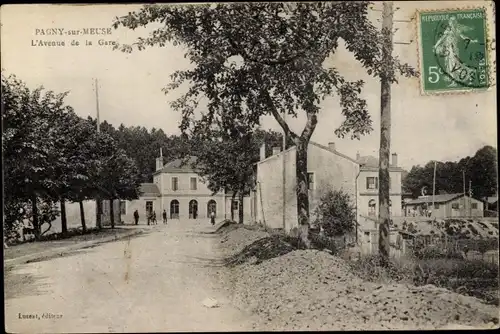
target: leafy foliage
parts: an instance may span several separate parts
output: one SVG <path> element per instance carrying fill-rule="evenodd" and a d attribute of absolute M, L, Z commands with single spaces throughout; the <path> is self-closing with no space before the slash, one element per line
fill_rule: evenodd
<path fill-rule="evenodd" d="M 331 190 L 322 195 L 318 205 L 315 211 L 316 218 L 316 222 L 324 231 L 325 235 L 329 237 L 343 235 L 353 231 L 356 220 L 355 208 L 349 195 L 341 190 Z"/>
<path fill-rule="evenodd" d="M 465 170 L 466 186 L 466 192 L 469 188 L 468 180 L 472 181 L 472 187 L 473 197 L 481 199 L 485 197 L 494 195 L 497 190 L 497 150 L 490 146 L 484 146 L 476 152 L 475 156 L 464 158 L 457 162 L 445 161 L 447 162 L 437 162 L 436 169 L 436 193 L 462 193 L 464 185 L 463 182 L 463 173 Z M 411 192 L 414 197 L 419 196 L 424 185 L 428 189 L 432 189 L 433 178 L 434 162 L 430 162 L 423 166 L 413 166 L 409 173 L 403 179 L 403 186 L 405 191 Z"/>
<path fill-rule="evenodd" d="M 221 129 L 213 129 L 208 132 L 202 131 L 194 134 L 190 140 L 191 147 L 189 152 L 197 157 L 196 168 L 200 176 L 205 179 L 208 187 L 214 194 L 222 190 L 240 195 L 240 203 L 242 203 L 242 196 L 247 195 L 254 187 L 254 164 L 260 160 L 260 148 L 262 144 L 266 143 L 266 149 L 269 148 L 269 144 L 274 145 L 280 142 L 282 136 L 278 133 L 271 131 L 264 131 L 257 129 L 253 131 L 242 127 L 237 127 L 230 131 L 225 131 Z M 243 212 L 241 207 L 239 211 L 240 215 L 240 223 L 243 223 Z"/>
<path fill-rule="evenodd" d="M 5 181 L 4 186 L 5 202 L 4 229 L 11 230 L 18 228 L 24 218 L 32 218 L 36 238 L 39 238 L 43 232 L 41 227 L 44 223 L 49 225 L 45 232 L 49 230 L 52 222 L 59 213 L 55 212 L 54 201 L 63 200 L 80 201 L 93 198 L 99 194 L 109 194 L 126 199 L 137 198 L 137 171 L 133 162 L 116 145 L 112 138 L 103 133 L 97 133 L 95 125 L 90 121 L 78 117 L 70 106 L 65 105 L 64 99 L 67 94 L 56 94 L 41 87 L 31 90 L 20 80 L 13 75 L 7 77 L 2 74 L 2 120 L 4 128 L 2 135 L 2 148 L 4 160 Z"/>

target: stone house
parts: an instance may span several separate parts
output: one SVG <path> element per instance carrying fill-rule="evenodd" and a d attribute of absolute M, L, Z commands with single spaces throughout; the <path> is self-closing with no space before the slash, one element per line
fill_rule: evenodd
<path fill-rule="evenodd" d="M 370 164 L 363 166 L 364 161 L 358 156 L 358 161 L 337 151 L 333 142 L 325 146 L 311 141 L 308 146 L 308 159 L 309 197 L 311 222 L 314 222 L 314 211 L 317 206 L 322 194 L 331 189 L 342 190 L 349 194 L 356 209 L 358 220 L 360 215 L 378 214 L 378 168 Z M 256 165 L 256 185 L 253 198 L 255 210 L 255 220 L 273 228 L 282 228 L 288 232 L 292 228 L 297 226 L 295 159 L 296 155 L 296 147 L 290 147 L 282 153 L 279 148 L 273 149 L 273 155 L 267 158 L 262 154 L 266 150 L 261 148 L 261 159 Z M 391 185 L 391 198 L 393 203 L 393 214 L 401 214 L 401 185 L 400 168 L 392 166 L 390 171 L 393 181 Z M 285 191 L 283 192 L 283 172 L 285 176 Z M 397 161 L 397 155 L 393 155 L 393 166 Z M 285 203 L 283 203 L 283 193 L 285 194 Z M 285 219 L 282 218 L 285 210 Z"/>
<path fill-rule="evenodd" d="M 360 165 L 360 174 L 358 179 L 359 203 L 360 212 L 366 213 L 369 217 L 378 217 L 379 197 L 378 199 L 379 179 L 379 163 L 378 159 L 372 156 L 365 156 L 361 157 L 358 153 L 356 160 Z M 390 180 L 389 184 L 390 190 L 390 212 L 392 216 L 402 216 L 402 175 L 403 169 L 398 167 L 397 158 L 397 154 L 393 152 L 391 163 L 389 167 L 389 174 Z"/>

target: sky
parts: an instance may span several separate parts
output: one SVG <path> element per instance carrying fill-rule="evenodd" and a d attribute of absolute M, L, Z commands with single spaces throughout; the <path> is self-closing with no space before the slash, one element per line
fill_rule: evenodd
<path fill-rule="evenodd" d="M 191 67 L 182 48 L 171 45 L 133 52 L 128 54 L 113 50 L 111 46 L 99 45 L 99 40 L 130 43 L 140 36 L 146 36 L 151 29 L 138 29 L 134 31 L 123 28 L 112 30 L 110 35 L 98 36 L 56 36 L 40 35 L 43 29 L 62 28 L 68 30 L 81 31 L 86 28 L 110 28 L 114 18 L 139 9 L 140 5 L 8 5 L 1 7 L 1 66 L 6 74 L 14 74 L 33 88 L 41 86 L 56 92 L 70 91 L 66 100 L 81 117 L 96 116 L 94 78 L 99 80 L 100 117 L 117 127 L 122 123 L 126 126 L 140 126 L 162 128 L 166 134 L 179 134 L 180 114 L 172 109 L 169 103 L 181 95 L 180 91 L 165 95 L 161 90 L 171 82 L 170 76 L 174 71 Z M 456 160 L 474 153 L 484 145 L 497 146 L 496 92 L 494 88 L 484 92 L 429 96 L 421 95 L 419 78 L 401 79 L 398 85 L 392 85 L 391 123 L 391 151 L 398 154 L 398 164 L 406 170 L 417 164 L 423 165 L 431 160 Z M 361 95 L 367 100 L 374 130 L 360 140 L 340 139 L 333 132 L 342 122 L 338 96 L 329 97 L 322 103 L 317 127 L 311 140 L 324 145 L 335 141 L 337 150 L 352 157 L 357 154 L 377 156 L 380 138 L 380 82 L 368 76 L 359 63 L 341 46 L 325 65 L 337 67 L 346 78 L 351 80 L 362 79 L 366 82 Z M 479 1 L 429 1 L 425 2 L 394 2 L 395 14 L 394 55 L 414 67 L 419 67 L 417 29 L 415 19 L 416 10 L 454 8 L 478 5 Z M 300 133 L 305 123 L 305 116 L 290 120 L 291 129 Z M 271 117 L 262 117 L 262 128 L 280 130 L 276 121 Z M 382 5 L 379 1 L 370 16 L 379 27 Z M 65 46 L 32 46 L 32 44 L 52 40 L 65 42 Z M 495 31 L 490 17 L 489 35 L 493 37 Z M 491 8 L 488 3 L 483 2 L 491 16 Z M 412 41 L 409 45 L 398 43 Z M 87 40 L 92 42 L 91 46 L 86 45 Z M 70 45 L 77 40 L 79 45 Z"/>

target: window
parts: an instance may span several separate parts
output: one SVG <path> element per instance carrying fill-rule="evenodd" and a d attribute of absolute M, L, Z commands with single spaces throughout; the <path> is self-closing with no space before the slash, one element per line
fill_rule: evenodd
<path fill-rule="evenodd" d="M 146 201 L 146 210 L 147 214 L 148 214 L 152 213 L 153 209 L 153 202 L 151 201 Z"/>
<path fill-rule="evenodd" d="M 232 210 L 234 211 L 239 209 L 239 202 L 237 200 L 233 200 L 235 201 L 232 201 Z"/>
<path fill-rule="evenodd" d="M 459 203 L 452 203 L 452 209 L 459 209 Z"/>
<path fill-rule="evenodd" d="M 120 201 L 120 214 L 122 215 L 126 215 L 126 201 Z"/>
<path fill-rule="evenodd" d="M 366 184 L 367 189 L 378 189 L 378 177 L 367 177 L 366 180 L 367 181 Z"/>
<path fill-rule="evenodd" d="M 471 209 L 477 209 L 478 207 L 477 203 L 471 203 Z"/>
<path fill-rule="evenodd" d="M 193 190 L 197 190 L 197 178 L 195 177 L 191 177 L 190 180 L 190 189 Z"/>
<path fill-rule="evenodd" d="M 174 191 L 178 190 L 178 178 L 176 177 L 172 177 L 172 190 Z"/>
<path fill-rule="evenodd" d="M 434 209 L 439 209 L 440 205 L 439 207 L 439 203 L 435 203 L 434 205 Z"/>
<path fill-rule="evenodd" d="M 368 204 L 369 206 L 369 213 L 368 211 L 369 216 L 375 216 L 376 214 L 376 201 L 373 199 L 371 199 Z"/>
<path fill-rule="evenodd" d="M 307 173 L 308 181 L 308 188 L 309 190 L 313 190 L 314 188 L 314 174 L 313 172 L 309 172 Z"/>

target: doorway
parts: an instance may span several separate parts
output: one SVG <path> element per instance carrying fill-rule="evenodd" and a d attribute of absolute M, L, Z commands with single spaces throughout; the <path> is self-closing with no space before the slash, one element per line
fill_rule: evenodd
<path fill-rule="evenodd" d="M 231 209 L 232 218 L 236 220 L 239 216 L 239 201 L 237 200 L 232 200 Z"/>
<path fill-rule="evenodd" d="M 170 204 L 170 218 L 173 219 L 178 219 L 179 217 L 179 202 L 176 200 L 172 200 Z"/>
<path fill-rule="evenodd" d="M 153 201 L 146 201 L 146 212 L 147 216 L 151 215 L 153 211 Z"/>
<path fill-rule="evenodd" d="M 217 205 L 215 200 L 210 200 L 207 204 L 207 217 L 210 217 L 211 212 L 214 212 L 214 217 L 217 217 Z"/>
<path fill-rule="evenodd" d="M 198 204 L 196 200 L 191 200 L 189 203 L 189 218 L 192 219 L 197 219 L 198 215 Z"/>

